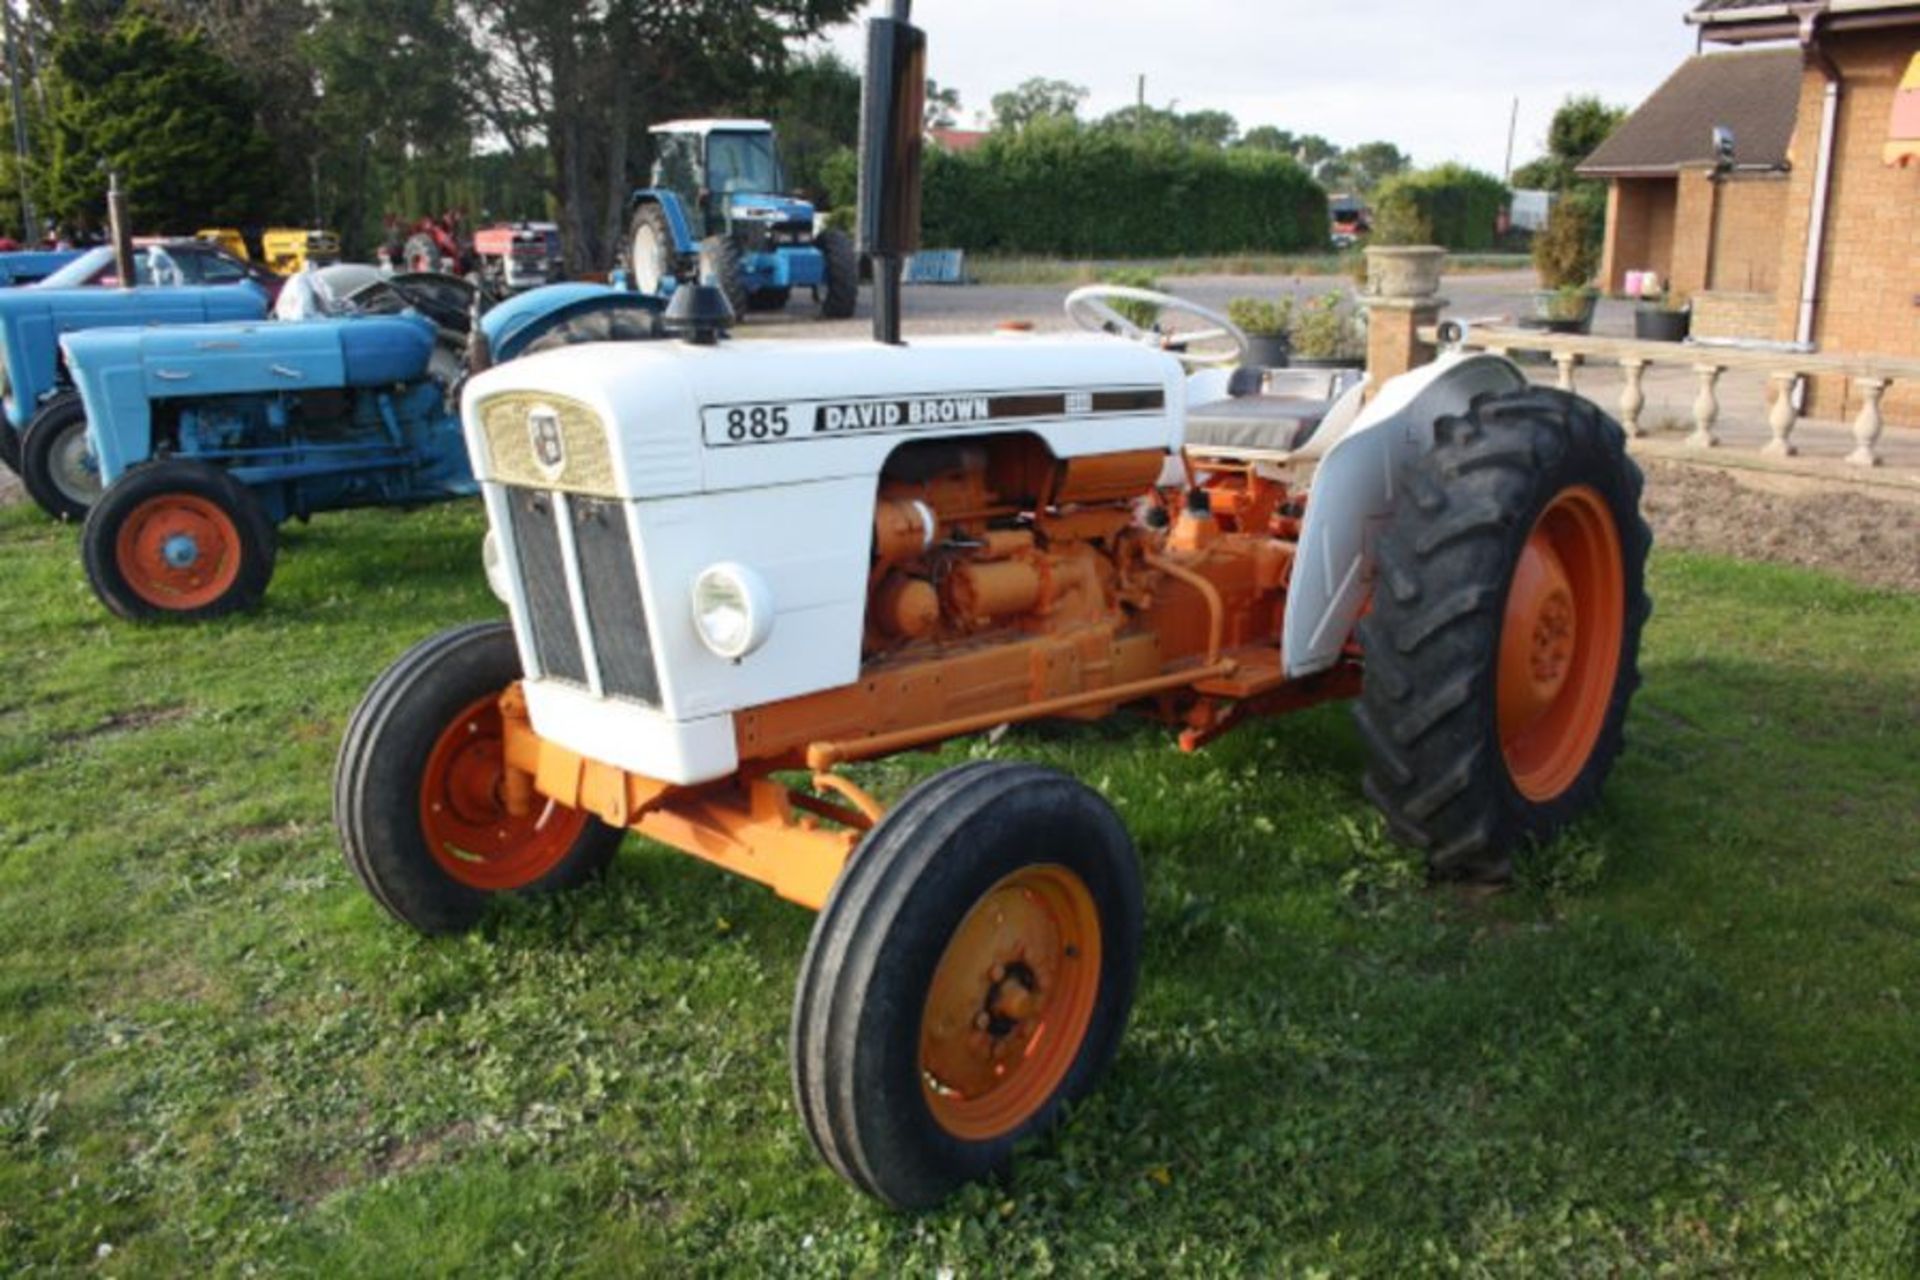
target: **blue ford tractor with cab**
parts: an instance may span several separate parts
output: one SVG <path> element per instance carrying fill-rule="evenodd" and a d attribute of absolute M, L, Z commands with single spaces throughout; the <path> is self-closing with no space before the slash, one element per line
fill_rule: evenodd
<path fill-rule="evenodd" d="M 89 444 L 106 487 L 87 515 L 81 538 L 84 567 L 96 595 L 114 613 L 129 620 L 212 618 L 250 607 L 262 598 L 272 577 L 280 523 L 325 511 L 380 505 L 412 506 L 477 493 L 458 416 L 459 387 L 431 371 L 439 327 L 426 316 L 384 297 L 321 320 L 163 329 L 126 329 L 72 334 L 64 344 L 85 409 Z M 484 314 L 469 355 L 472 369 L 573 343 L 658 337 L 663 303 L 654 297 L 597 285 L 571 284 L 529 291 Z"/>
<path fill-rule="evenodd" d="M 710 119 L 677 121 L 651 128 L 656 157 L 651 186 L 631 196 L 626 258 L 632 280 L 643 293 L 669 295 L 684 278 L 704 277 L 721 289 L 738 319 L 751 311 L 784 309 L 794 289 L 810 289 L 823 319 L 852 317 L 858 299 L 859 261 L 852 239 L 836 230 L 815 231 L 815 206 L 789 195 L 773 126 L 760 120 Z"/>
<path fill-rule="evenodd" d="M 86 452 L 84 418 L 60 344 L 66 335 L 107 327 L 198 325 L 262 320 L 270 307 L 267 293 L 249 280 L 217 285 L 178 284 L 178 275 L 164 270 L 162 249 L 136 256 L 146 271 L 137 288 L 59 287 L 53 283 L 0 291 L 0 403 L 4 410 L 0 428 L 0 460 L 20 474 L 31 496 L 51 515 L 73 519 L 84 513 L 84 493 L 95 486 Z M 82 496 L 78 503 L 65 490 L 77 485 Z"/>

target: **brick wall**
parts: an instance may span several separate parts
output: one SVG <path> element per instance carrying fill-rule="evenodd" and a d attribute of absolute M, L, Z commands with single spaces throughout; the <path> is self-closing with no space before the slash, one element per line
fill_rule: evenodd
<path fill-rule="evenodd" d="M 1828 44 L 1845 82 L 1816 339 L 1823 353 L 1920 357 L 1920 199 L 1920 168 L 1895 169 L 1884 165 L 1883 151 L 1899 79 L 1920 46 L 1920 25 L 1903 31 L 1834 36 Z M 1794 337 L 1819 142 L 1825 84 L 1822 76 L 1811 68 L 1805 77 L 1782 228 L 1776 336 Z M 1858 411 L 1858 402 L 1843 379 L 1819 379 L 1815 387 L 1810 410 L 1819 416 L 1846 417 Z M 1897 385 L 1886 404 L 1889 421 L 1920 425 L 1920 388 Z"/>
<path fill-rule="evenodd" d="M 1684 170 L 1679 176 L 1670 280 L 1672 289 L 1691 295 L 1708 290 L 1717 185 L 1709 169 Z"/>
<path fill-rule="evenodd" d="M 1772 295 L 1777 291 L 1781 261 L 1778 238 L 1789 188 L 1787 176 L 1735 174 L 1719 180 L 1713 233 L 1709 287 L 1714 292 Z M 1773 337 L 1771 320 L 1757 337 Z"/>
<path fill-rule="evenodd" d="M 1766 341 L 1774 338 L 1778 307 L 1776 294 L 1713 291 L 1693 296 L 1692 333 L 1702 338 Z"/>

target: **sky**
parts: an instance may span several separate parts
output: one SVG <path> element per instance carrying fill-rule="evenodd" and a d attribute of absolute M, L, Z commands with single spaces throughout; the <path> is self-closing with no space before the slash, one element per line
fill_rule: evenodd
<path fill-rule="evenodd" d="M 1423 167 L 1455 159 L 1497 175 L 1503 172 L 1514 99 L 1520 102 L 1516 165 L 1540 155 L 1553 111 L 1568 95 L 1591 92 L 1619 105 L 1638 106 L 1695 47 L 1684 0 L 1063 0 L 915 0 L 912 19 L 929 33 L 930 77 L 961 90 L 964 126 L 989 107 L 992 95 L 1034 76 L 1067 80 L 1091 90 L 1085 114 L 1096 116 L 1133 103 L 1139 74 L 1147 75 L 1147 99 L 1156 106 L 1227 110 L 1246 129 L 1263 124 L 1324 136 L 1343 147 L 1378 139 L 1396 142 Z M 830 32 L 828 43 L 857 68 L 864 59 L 863 23 Z"/>

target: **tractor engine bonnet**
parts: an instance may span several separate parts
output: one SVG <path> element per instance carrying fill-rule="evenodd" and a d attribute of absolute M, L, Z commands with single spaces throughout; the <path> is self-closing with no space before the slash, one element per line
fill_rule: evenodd
<path fill-rule="evenodd" d="M 536 731 L 582 755 L 665 781 L 691 783 L 722 777 L 737 767 L 736 714 L 854 682 L 873 643 L 867 625 L 877 523 L 889 460 L 931 445 L 1014 441 L 1130 520 L 1121 489 L 1137 495 L 1182 438 L 1184 383 L 1177 361 L 1144 346 L 1093 339 L 950 339 L 894 348 L 834 343 L 619 344 L 548 352 L 485 372 L 470 383 L 462 403 L 470 452 L 485 489 L 526 669 L 528 706 Z M 959 632 L 1012 624 L 1055 601 L 1103 609 L 1103 570 L 1072 550 L 1045 561 L 1014 547 L 996 558 L 967 556 L 943 603 Z M 763 645 L 735 661 L 703 644 L 695 616 L 695 582 L 717 566 L 742 566 L 765 588 L 772 619 Z M 902 618 L 927 611 L 924 592 L 910 587 Z"/>

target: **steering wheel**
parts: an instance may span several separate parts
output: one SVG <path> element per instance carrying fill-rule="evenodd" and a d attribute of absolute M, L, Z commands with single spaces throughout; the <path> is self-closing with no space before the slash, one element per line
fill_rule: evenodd
<path fill-rule="evenodd" d="M 1159 292 L 1127 286 L 1095 285 L 1075 290 L 1066 300 L 1067 314 L 1084 329 L 1113 335 L 1168 351 L 1189 368 L 1223 367 L 1246 363 L 1251 353 L 1247 335 L 1223 315 L 1195 303 Z M 1116 301 L 1150 305 L 1162 311 L 1190 315 L 1213 327 L 1176 333 L 1145 329 L 1125 316 L 1111 304 Z M 1214 352 L 1195 352 L 1192 346 L 1231 340 L 1234 349 Z"/>

